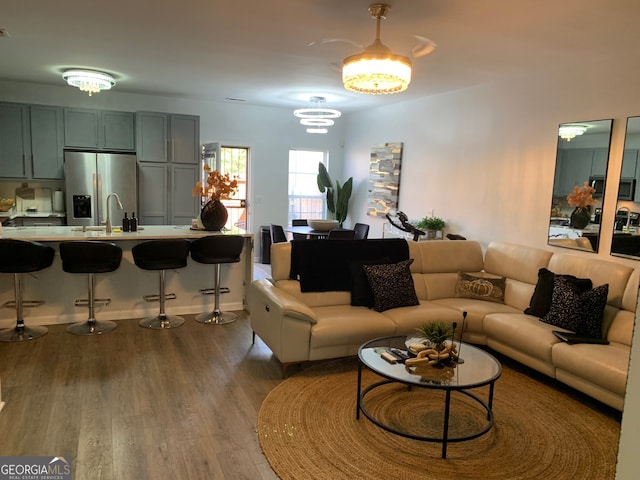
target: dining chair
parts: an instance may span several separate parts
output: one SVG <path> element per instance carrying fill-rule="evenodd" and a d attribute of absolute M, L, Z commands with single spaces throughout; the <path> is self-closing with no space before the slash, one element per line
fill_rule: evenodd
<path fill-rule="evenodd" d="M 308 222 L 307 219 L 292 219 L 292 225 L 293 227 L 298 226 L 308 226 Z M 309 238 L 308 235 L 300 233 L 292 233 L 293 239 L 294 240 L 304 240 Z"/>
<path fill-rule="evenodd" d="M 354 227 L 355 233 L 355 239 L 367 239 L 368 237 L 369 228 L 370 228 L 368 224 L 359 223 L 355 223 Z"/>
<path fill-rule="evenodd" d="M 334 229 L 329 232 L 327 238 L 331 240 L 333 239 L 348 240 L 352 240 L 355 238 L 356 232 L 355 230 L 345 229 Z"/>
<path fill-rule="evenodd" d="M 287 238 L 284 229 L 281 225 L 274 224 L 270 224 L 270 232 L 272 245 L 274 243 L 280 243 L 287 242 Z"/>

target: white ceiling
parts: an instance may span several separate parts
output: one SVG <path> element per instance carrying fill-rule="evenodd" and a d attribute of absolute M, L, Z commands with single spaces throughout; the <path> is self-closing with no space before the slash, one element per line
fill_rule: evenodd
<path fill-rule="evenodd" d="M 413 81 L 406 93 L 373 97 L 346 91 L 342 86 L 339 67 L 344 57 L 360 52 L 358 48 L 348 43 L 331 43 L 309 46 L 312 41 L 328 38 L 347 38 L 368 46 L 375 37 L 375 22 L 367 11 L 370 0 L 112 0 L 105 2 L 86 0 L 0 0 L 0 27 L 10 35 L 0 39 L 0 79 L 62 85 L 61 71 L 74 66 L 108 71 L 117 78 L 117 91 L 222 101 L 233 98 L 257 105 L 296 107 L 307 106 L 312 95 L 327 96 L 327 106 L 349 111 L 431 95 L 548 68 L 628 54 L 640 52 L 640 2 L 636 0 L 388 0 L 392 12 L 382 23 L 381 40 L 396 53 L 408 55 L 415 42 L 412 34 L 424 35 L 439 44 L 435 52 L 414 61 Z"/>

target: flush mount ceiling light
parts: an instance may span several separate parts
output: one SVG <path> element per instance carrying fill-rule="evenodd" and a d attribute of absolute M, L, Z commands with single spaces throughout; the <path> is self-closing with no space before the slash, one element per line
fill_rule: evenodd
<path fill-rule="evenodd" d="M 312 96 L 310 100 L 315 107 L 298 109 L 293 112 L 294 116 L 300 118 L 301 125 L 312 127 L 325 127 L 334 125 L 334 118 L 337 118 L 341 116 L 341 112 L 334 109 L 324 108 L 319 105 L 323 104 L 326 100 L 324 97 L 318 96 Z M 325 134 L 329 131 L 325 128 L 308 128 L 306 133 L 316 133 Z"/>
<path fill-rule="evenodd" d="M 567 141 L 570 141 L 577 136 L 582 135 L 586 132 L 588 126 L 582 125 L 561 125 L 559 128 L 559 137 Z"/>
<path fill-rule="evenodd" d="M 364 49 L 362 53 L 345 58 L 343 63 L 342 76 L 344 87 L 348 90 L 368 94 L 387 94 L 398 93 L 406 90 L 411 80 L 412 66 L 411 60 L 404 56 L 395 54 L 380 41 L 380 20 L 386 18 L 390 10 L 390 6 L 385 4 L 372 4 L 369 8 L 370 15 L 376 19 L 376 37 L 373 43 Z"/>
<path fill-rule="evenodd" d="M 63 79 L 66 80 L 69 85 L 76 87 L 92 96 L 93 93 L 97 93 L 103 90 L 109 90 L 116 83 L 114 78 L 110 75 L 106 73 L 97 71 L 80 69 L 74 69 L 70 70 L 66 70 L 62 75 Z"/>

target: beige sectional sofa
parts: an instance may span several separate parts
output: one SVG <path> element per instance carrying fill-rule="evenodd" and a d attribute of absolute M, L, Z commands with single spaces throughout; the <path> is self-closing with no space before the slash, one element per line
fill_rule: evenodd
<path fill-rule="evenodd" d="M 252 328 L 284 365 L 294 363 L 354 355 L 361 344 L 373 338 L 390 335 L 414 335 L 416 327 L 433 320 L 462 323 L 462 312 L 467 311 L 463 340 L 485 346 L 577 389 L 617 409 L 622 411 L 638 293 L 638 272 L 631 267 L 589 256 L 557 252 L 501 242 L 492 242 L 484 253 L 479 243 L 472 241 L 435 240 L 422 242 L 408 242 L 412 276 L 419 305 L 400 307 L 378 312 L 366 307 L 351 305 L 351 293 L 347 291 L 301 292 L 299 280 L 289 278 L 291 266 L 291 243 L 272 244 L 271 260 L 272 278 L 254 281 L 248 292 Z M 593 287 L 605 284 L 609 287 L 602 327 L 603 335 L 610 343 L 606 345 L 570 344 L 561 341 L 551 332 L 559 328 L 523 312 L 529 306 L 538 278 L 538 271 L 544 267 L 554 273 L 592 279 Z M 476 273 L 506 278 L 503 303 L 462 297 L 456 294 L 459 272 Z"/>

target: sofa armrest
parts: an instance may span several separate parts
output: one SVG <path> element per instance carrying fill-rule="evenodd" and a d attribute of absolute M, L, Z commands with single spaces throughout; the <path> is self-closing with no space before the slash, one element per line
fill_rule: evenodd
<path fill-rule="evenodd" d="M 250 322 L 253 330 L 271 350 L 276 357 L 284 364 L 305 361 L 309 359 L 311 332 L 312 328 L 317 322 L 317 317 L 313 310 L 293 296 L 274 285 L 267 279 L 253 281 L 247 293 L 250 315 Z"/>
<path fill-rule="evenodd" d="M 259 310 L 265 310 L 270 313 L 273 310 L 281 316 L 287 316 L 305 321 L 311 324 L 315 324 L 317 320 L 316 316 L 312 309 L 290 294 L 277 287 L 267 279 L 262 279 L 252 282 L 248 297 L 252 321 L 255 314 L 260 314 Z"/>

